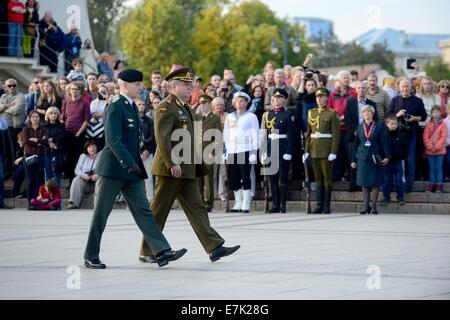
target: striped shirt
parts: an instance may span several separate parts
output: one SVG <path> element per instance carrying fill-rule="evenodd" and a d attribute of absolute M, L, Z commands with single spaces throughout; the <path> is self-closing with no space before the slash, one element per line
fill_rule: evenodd
<path fill-rule="evenodd" d="M 384 121 L 386 113 L 387 113 L 390 103 L 391 98 L 390 97 L 386 91 L 377 87 L 377 88 L 374 94 L 371 94 L 369 89 L 366 97 L 370 100 L 371 100 L 376 103 L 379 121 Z"/>

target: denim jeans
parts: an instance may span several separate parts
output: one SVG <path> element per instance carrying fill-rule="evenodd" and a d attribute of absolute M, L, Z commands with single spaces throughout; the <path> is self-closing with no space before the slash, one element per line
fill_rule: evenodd
<path fill-rule="evenodd" d="M 47 181 L 53 178 L 55 178 L 55 182 L 60 186 L 61 186 L 61 174 L 60 169 L 62 160 L 61 157 L 62 157 L 60 153 L 54 152 L 56 153 L 48 152 L 45 155 L 45 181 Z"/>
<path fill-rule="evenodd" d="M 390 162 L 385 166 L 384 175 L 383 195 L 385 200 L 390 201 L 390 195 L 392 191 L 395 178 L 395 183 L 397 195 L 397 199 L 404 199 L 404 190 L 403 175 L 403 171 L 402 160 L 397 162 Z"/>
<path fill-rule="evenodd" d="M 21 57 L 22 55 L 22 44 L 23 40 L 22 40 L 24 35 L 23 26 L 20 24 L 13 23 L 9 23 L 8 26 L 9 37 L 8 48 L 8 52 L 9 56 L 16 57 Z"/>
<path fill-rule="evenodd" d="M 428 156 L 429 166 L 430 166 L 429 181 L 430 184 L 442 184 L 443 182 L 443 165 L 444 155 L 437 155 L 433 156 Z"/>
<path fill-rule="evenodd" d="M 405 172 L 406 182 L 405 189 L 409 191 L 413 189 L 415 179 L 416 169 L 416 158 L 415 160 L 416 154 L 417 136 L 418 135 L 414 134 L 409 141 L 408 151 L 407 156 L 405 163 Z"/>

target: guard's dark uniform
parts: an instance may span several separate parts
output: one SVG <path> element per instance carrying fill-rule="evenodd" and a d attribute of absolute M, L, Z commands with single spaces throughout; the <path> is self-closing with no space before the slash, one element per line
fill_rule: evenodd
<path fill-rule="evenodd" d="M 273 206 L 270 211 L 271 213 L 280 212 L 286 212 L 286 206 L 288 187 L 288 176 L 290 160 L 288 161 L 282 158 L 284 155 L 288 155 L 292 156 L 295 140 L 295 132 L 294 117 L 292 113 L 283 108 L 280 110 L 274 110 L 266 112 L 262 118 L 261 128 L 267 130 L 267 155 L 271 160 L 273 168 L 274 161 L 279 163 L 279 169 L 276 174 L 270 176 L 270 184 L 272 192 L 272 198 Z"/>
<path fill-rule="evenodd" d="M 147 176 L 139 153 L 140 133 L 140 121 L 137 106 L 122 95 L 118 95 L 106 109 L 105 118 L 105 130 L 106 146 L 100 156 L 96 170 L 99 176 L 96 188 L 95 207 L 86 248 L 84 258 L 90 261 L 98 260 L 99 256 L 101 237 L 117 196 L 120 191 L 126 199 L 133 217 L 149 245 L 156 254 L 170 249 L 169 244 L 156 223 L 149 207 L 145 192 L 144 180 Z M 143 80 L 133 80 L 134 73 L 126 70 L 124 80 L 130 82 L 141 81 Z M 137 170 L 131 173 L 129 168 L 133 166 L 139 167 L 141 175 L 137 174 Z"/>
<path fill-rule="evenodd" d="M 317 207 L 313 213 L 330 213 L 330 206 L 332 186 L 333 161 L 327 160 L 330 154 L 337 155 L 340 138 L 340 122 L 337 112 L 326 107 L 319 107 L 309 111 L 308 116 L 308 125 L 305 149 L 305 153 L 310 154 L 317 187 Z M 316 92 L 316 96 L 323 95 L 328 95 L 327 89 L 319 88 Z"/>

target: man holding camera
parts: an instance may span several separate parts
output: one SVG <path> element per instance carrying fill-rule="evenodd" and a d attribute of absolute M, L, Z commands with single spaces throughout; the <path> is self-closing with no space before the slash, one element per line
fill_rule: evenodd
<path fill-rule="evenodd" d="M 415 179 L 416 167 L 415 158 L 417 141 L 418 137 L 419 127 L 419 122 L 426 120 L 427 116 L 423 101 L 419 98 L 411 94 L 412 88 L 411 80 L 405 77 L 400 80 L 399 86 L 400 88 L 400 96 L 394 97 L 391 101 L 388 114 L 396 115 L 399 120 L 399 124 L 405 129 L 409 131 L 409 136 L 408 151 L 405 168 L 405 176 L 406 180 L 405 189 L 405 193 L 412 193 Z"/>
<path fill-rule="evenodd" d="M 296 93 L 294 89 L 290 86 L 285 84 L 284 72 L 283 69 L 277 69 L 274 73 L 274 77 L 275 85 L 267 90 L 265 97 L 265 103 L 264 101 L 266 111 L 270 110 L 272 106 L 272 102 L 271 99 L 276 89 L 284 89 L 288 93 L 288 97 L 286 106 L 289 112 L 294 113 L 296 108 Z"/>

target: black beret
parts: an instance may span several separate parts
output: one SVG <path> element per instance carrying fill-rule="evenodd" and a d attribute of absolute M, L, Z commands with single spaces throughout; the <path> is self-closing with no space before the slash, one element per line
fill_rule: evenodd
<path fill-rule="evenodd" d="M 278 88 L 274 90 L 273 96 L 275 97 L 279 97 L 281 96 L 285 98 L 286 100 L 288 97 L 288 93 L 283 89 Z"/>
<path fill-rule="evenodd" d="M 135 82 L 142 82 L 143 80 L 143 73 L 137 70 L 133 69 L 128 69 L 121 71 L 118 75 L 118 79 L 120 79 L 126 82 L 132 83 Z"/>

